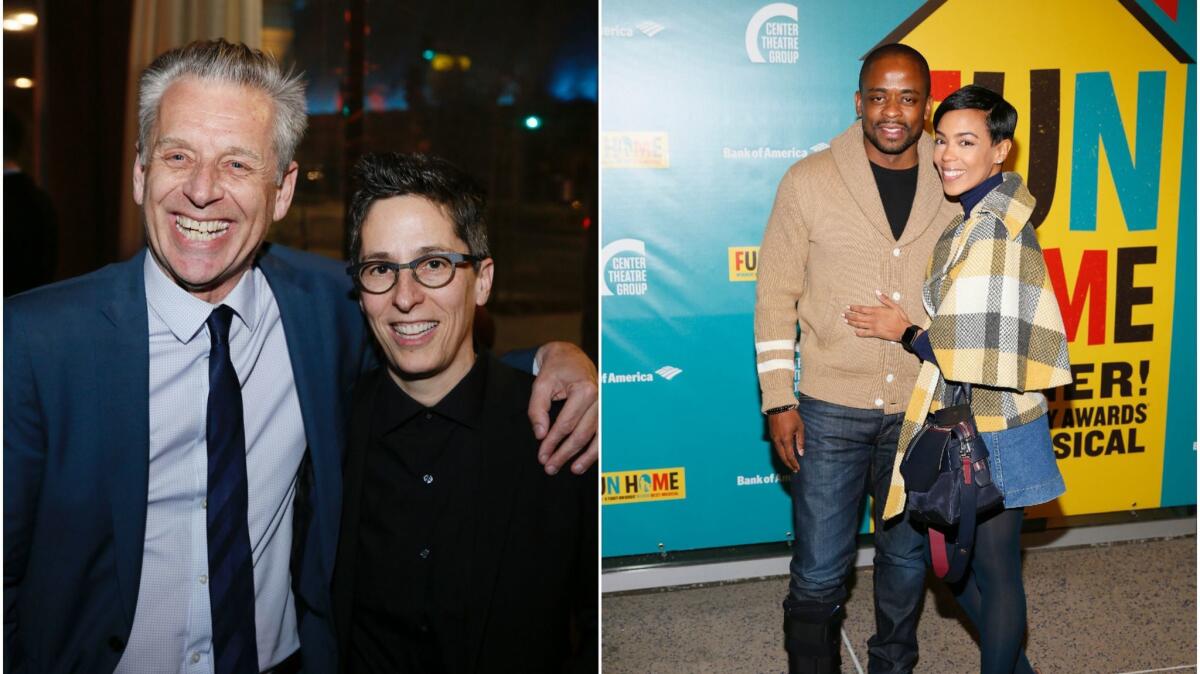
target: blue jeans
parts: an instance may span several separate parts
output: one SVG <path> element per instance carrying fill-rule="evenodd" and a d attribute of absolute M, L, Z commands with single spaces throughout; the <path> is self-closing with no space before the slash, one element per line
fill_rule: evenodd
<path fill-rule="evenodd" d="M 917 659 L 916 624 L 923 596 L 926 563 L 924 537 L 910 525 L 907 516 L 885 523 L 881 521 L 903 415 L 844 407 L 800 395 L 799 408 L 805 431 L 805 453 L 791 482 L 794 536 L 790 586 L 784 609 L 805 603 L 843 604 L 847 596 L 846 582 L 854 561 L 862 502 L 867 489 L 875 499 L 873 513 L 875 528 L 874 587 L 876 631 L 868 642 L 869 672 L 910 672 Z"/>

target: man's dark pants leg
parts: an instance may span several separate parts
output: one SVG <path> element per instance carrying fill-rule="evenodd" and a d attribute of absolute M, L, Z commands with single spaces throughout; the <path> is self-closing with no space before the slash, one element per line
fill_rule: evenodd
<path fill-rule="evenodd" d="M 880 508 L 886 495 L 902 415 L 840 406 L 801 396 L 799 411 L 805 426 L 805 453 L 792 480 L 794 542 L 789 595 L 784 603 L 789 653 L 804 652 L 820 653 L 822 645 L 815 642 L 822 637 L 836 664 L 840 608 L 846 598 L 846 581 L 852 567 L 864 491 L 869 484 Z M 916 621 L 922 596 L 925 564 L 922 537 L 905 521 L 881 526 L 876 517 L 876 551 L 874 572 L 877 632 L 868 643 L 870 672 L 911 672 L 917 656 Z M 797 671 L 837 671 L 822 660 L 790 660 L 810 663 Z"/>
<path fill-rule="evenodd" d="M 903 414 L 885 415 L 879 440 L 875 445 L 872 463 L 871 492 L 874 500 L 873 509 L 875 552 L 873 568 L 876 632 L 868 641 L 869 673 L 911 672 L 917 658 L 916 627 L 921 608 L 926 570 L 926 542 L 922 533 L 914 529 L 907 515 L 887 522 L 882 521 L 882 512 L 890 485 L 897 443 Z"/>

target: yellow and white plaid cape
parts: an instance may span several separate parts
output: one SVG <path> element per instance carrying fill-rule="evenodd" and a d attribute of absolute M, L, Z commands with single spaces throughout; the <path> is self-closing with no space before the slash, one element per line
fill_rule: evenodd
<path fill-rule="evenodd" d="M 990 192 L 975 206 L 969 219 L 960 216 L 952 221 L 935 246 L 924 289 L 925 306 L 932 316 L 926 330 L 937 361 L 923 363 L 901 429 L 883 518 L 895 517 L 904 511 L 906 491 L 899 468 L 908 446 L 930 412 L 949 404 L 945 380 L 982 385 L 973 389 L 972 408 L 980 431 L 1004 430 L 1035 420 L 1047 411 L 1044 395 L 1029 392 L 1064 385 L 1072 381 L 1065 334 L 1058 304 L 1051 287 L 1041 249 L 1029 219 L 1036 202 L 1017 173 L 1005 173 L 1001 184 Z"/>

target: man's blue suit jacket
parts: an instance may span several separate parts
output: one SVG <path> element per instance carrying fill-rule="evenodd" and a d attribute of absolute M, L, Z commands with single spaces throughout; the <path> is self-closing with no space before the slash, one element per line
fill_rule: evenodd
<path fill-rule="evenodd" d="M 144 251 L 130 260 L 4 301 L 4 658 L 6 671 L 112 671 L 119 662 L 134 619 L 142 561 L 148 485 L 148 321 L 143 274 Z M 329 589 L 336 549 L 342 484 L 341 469 L 349 395 L 360 372 L 374 361 L 348 277 L 337 262 L 276 246 L 266 246 L 259 260 L 280 309 L 302 414 L 311 467 L 309 493 L 296 512 L 302 554 L 293 554 L 293 582 L 305 670 L 336 671 Z"/>

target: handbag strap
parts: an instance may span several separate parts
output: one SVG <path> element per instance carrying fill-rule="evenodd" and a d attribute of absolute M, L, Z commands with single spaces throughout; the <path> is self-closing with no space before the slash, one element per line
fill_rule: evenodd
<path fill-rule="evenodd" d="M 956 382 L 948 380 L 944 380 L 947 388 L 953 387 L 957 387 L 957 391 L 953 398 L 956 404 L 962 404 L 965 397 L 965 403 L 969 406 L 972 401 L 972 384 L 968 382 Z"/>
<path fill-rule="evenodd" d="M 947 554 L 947 545 L 945 539 L 945 535 L 938 529 L 930 527 L 928 533 L 932 565 L 935 575 L 939 578 L 945 578 L 949 570 L 949 564 Z"/>
<path fill-rule="evenodd" d="M 954 583 L 963 577 L 967 568 L 974 541 L 976 527 L 977 489 L 973 482 L 972 469 L 969 457 L 963 457 L 963 487 L 960 491 L 960 517 L 957 540 L 948 543 L 943 533 L 932 527 L 928 530 L 932 563 L 935 574 L 948 583 Z"/>

